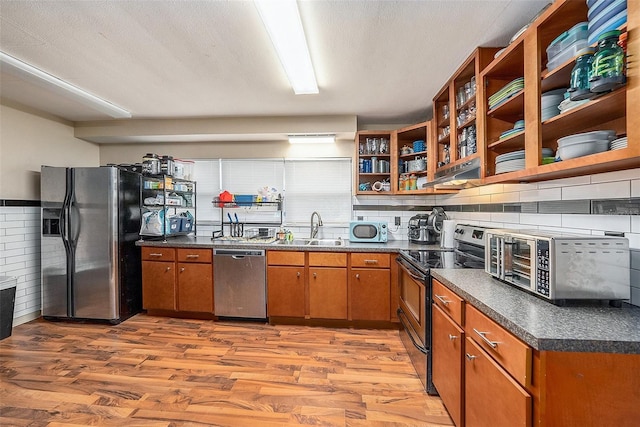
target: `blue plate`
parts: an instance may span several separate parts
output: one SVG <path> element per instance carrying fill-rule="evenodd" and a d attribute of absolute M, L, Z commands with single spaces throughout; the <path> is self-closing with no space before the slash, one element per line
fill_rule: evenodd
<path fill-rule="evenodd" d="M 590 45 L 596 43 L 600 35 L 608 31 L 617 29 L 621 26 L 627 22 L 627 12 L 625 9 L 613 18 L 605 23 L 600 27 L 596 28 L 589 32 L 588 44 Z"/>

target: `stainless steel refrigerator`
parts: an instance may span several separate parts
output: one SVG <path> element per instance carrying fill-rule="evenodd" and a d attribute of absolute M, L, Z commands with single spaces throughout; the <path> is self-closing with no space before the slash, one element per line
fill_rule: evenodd
<path fill-rule="evenodd" d="M 42 222 L 41 245 L 42 313 L 45 319 L 101 320 L 118 323 L 142 310 L 141 265 L 140 248 L 135 246 L 140 228 L 140 180 L 138 174 L 114 167 L 66 168 L 42 166 L 41 171 L 41 198 Z"/>

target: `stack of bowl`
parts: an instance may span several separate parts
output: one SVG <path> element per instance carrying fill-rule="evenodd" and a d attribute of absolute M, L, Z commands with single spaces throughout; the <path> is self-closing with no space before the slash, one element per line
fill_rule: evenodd
<path fill-rule="evenodd" d="M 564 95 L 567 91 L 567 88 L 561 88 L 559 89 L 552 90 L 543 93 L 541 97 L 541 118 L 543 122 L 559 114 L 560 114 L 559 105 L 564 99 Z"/>
<path fill-rule="evenodd" d="M 571 135 L 558 139 L 558 145 L 557 156 L 562 160 L 567 160 L 569 159 L 602 152 L 609 150 L 610 142 L 616 138 L 615 130 L 601 130 L 582 133 Z"/>

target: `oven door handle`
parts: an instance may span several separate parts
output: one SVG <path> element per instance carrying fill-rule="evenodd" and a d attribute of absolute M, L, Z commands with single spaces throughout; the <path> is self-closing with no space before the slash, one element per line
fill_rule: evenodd
<path fill-rule="evenodd" d="M 402 258 L 399 257 L 395 259 L 400 266 L 409 276 L 418 281 L 423 282 L 426 280 L 427 276 L 422 274 L 416 274 L 414 273 L 415 269 L 409 266 Z"/>
<path fill-rule="evenodd" d="M 414 336 L 416 333 L 412 327 L 403 319 L 406 315 L 401 308 L 398 308 L 397 311 L 398 318 L 403 327 L 407 332 L 407 334 L 410 339 L 415 347 L 421 352 L 426 355 L 428 354 L 428 350 L 423 346 L 419 344 Z"/>

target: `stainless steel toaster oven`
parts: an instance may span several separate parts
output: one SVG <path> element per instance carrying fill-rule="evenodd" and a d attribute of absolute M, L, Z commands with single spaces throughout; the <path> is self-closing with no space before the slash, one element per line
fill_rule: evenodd
<path fill-rule="evenodd" d="M 625 300 L 630 298 L 630 259 L 628 239 L 620 237 L 550 233 L 538 231 L 521 231 L 502 229 L 490 229 L 485 232 L 485 271 L 500 280 L 524 289 L 538 296 L 556 303 L 561 303 L 566 300 Z"/>

